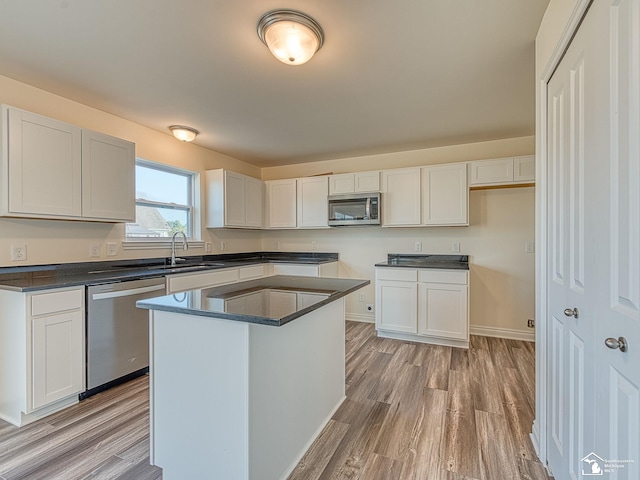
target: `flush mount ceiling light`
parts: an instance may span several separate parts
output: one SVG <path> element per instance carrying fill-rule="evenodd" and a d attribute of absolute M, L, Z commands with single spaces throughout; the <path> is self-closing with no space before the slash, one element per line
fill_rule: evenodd
<path fill-rule="evenodd" d="M 168 127 L 173 134 L 175 138 L 184 142 L 192 142 L 200 132 L 195 129 L 187 126 L 177 125 L 173 125 Z"/>
<path fill-rule="evenodd" d="M 320 25 L 311 17 L 299 11 L 285 9 L 271 10 L 263 15 L 258 22 L 257 29 L 258 36 L 265 44 L 276 58 L 287 65 L 300 65 L 306 63 L 322 47 L 324 40 L 324 33 Z"/>

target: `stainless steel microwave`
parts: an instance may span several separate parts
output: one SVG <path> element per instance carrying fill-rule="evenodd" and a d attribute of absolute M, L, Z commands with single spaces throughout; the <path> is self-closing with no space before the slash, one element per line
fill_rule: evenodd
<path fill-rule="evenodd" d="M 381 195 L 378 191 L 371 193 L 363 193 L 336 195 L 332 195 L 328 196 L 328 226 L 334 226 L 373 225 L 381 225 Z"/>

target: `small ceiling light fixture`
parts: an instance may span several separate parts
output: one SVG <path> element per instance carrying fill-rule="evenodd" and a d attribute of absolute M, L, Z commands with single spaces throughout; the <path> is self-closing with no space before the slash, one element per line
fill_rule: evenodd
<path fill-rule="evenodd" d="M 199 131 L 193 128 L 187 126 L 177 125 L 172 125 L 168 127 L 173 134 L 175 138 L 181 141 L 186 142 L 192 142 L 196 137 L 199 133 Z"/>
<path fill-rule="evenodd" d="M 306 63 L 322 47 L 324 40 L 324 33 L 318 22 L 304 13 L 295 10 L 283 9 L 277 9 L 265 13 L 260 19 L 257 26 L 257 32 L 259 37 L 277 59 L 288 65 L 300 65 Z"/>

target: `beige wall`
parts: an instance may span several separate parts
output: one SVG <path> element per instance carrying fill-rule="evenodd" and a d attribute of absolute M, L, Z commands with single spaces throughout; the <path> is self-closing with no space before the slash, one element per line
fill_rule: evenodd
<path fill-rule="evenodd" d="M 449 254 L 453 242 L 460 242 L 462 253 L 471 256 L 471 291 L 470 308 L 471 324 L 476 327 L 514 330 L 532 336 L 532 330 L 526 327 L 527 319 L 533 319 L 535 310 L 534 285 L 534 254 L 525 254 L 525 242 L 534 241 L 534 188 L 523 188 L 474 191 L 470 192 L 470 227 L 450 227 L 386 228 L 372 227 L 319 230 L 287 230 L 264 232 L 263 237 L 263 250 L 274 250 L 310 251 L 314 241 L 318 251 L 339 252 L 342 276 L 371 279 L 372 284 L 365 289 L 366 301 L 360 302 L 357 295 L 348 296 L 346 306 L 347 314 L 366 321 L 374 319 L 366 311 L 366 303 L 374 303 L 374 264 L 385 260 L 388 253 L 414 253 L 415 241 L 421 241 L 423 253 Z M 531 154 L 534 150 L 535 137 L 523 137 L 512 139 L 337 160 L 262 169 L 263 179 L 288 178 L 330 172 L 360 171 Z"/>
<path fill-rule="evenodd" d="M 0 102 L 63 121 L 135 142 L 137 157 L 171 165 L 193 171 L 201 174 L 201 192 L 204 192 L 204 170 L 216 168 L 226 168 L 260 178 L 259 168 L 193 144 L 185 144 L 174 139 L 169 133 L 159 132 L 124 119 L 13 80 L 0 75 Z M 20 264 L 34 264 L 87 261 L 166 256 L 171 253 L 167 249 L 123 251 L 119 248 L 117 257 L 106 257 L 105 243 L 110 240 L 119 244 L 124 237 L 124 224 L 101 224 L 89 222 L 57 221 L 18 219 L 0 219 L 0 266 L 17 266 L 10 259 L 10 245 L 19 242 L 27 245 L 28 261 Z M 202 228 L 202 241 L 212 241 L 214 252 L 220 251 L 221 241 L 225 241 L 227 251 L 256 250 L 260 248 L 260 232 L 206 230 Z M 102 255 L 100 259 L 89 258 L 89 248 L 92 243 L 102 244 Z M 203 254 L 203 249 L 193 249 L 188 253 L 196 255 Z M 202 223 L 204 212 L 199 212 Z"/>
<path fill-rule="evenodd" d="M 311 163 L 262 168 L 262 178 L 265 180 L 300 177 L 328 173 L 342 173 L 437 164 L 532 154 L 534 150 L 535 137 L 530 136 L 499 140 L 408 151 L 337 159 Z"/>

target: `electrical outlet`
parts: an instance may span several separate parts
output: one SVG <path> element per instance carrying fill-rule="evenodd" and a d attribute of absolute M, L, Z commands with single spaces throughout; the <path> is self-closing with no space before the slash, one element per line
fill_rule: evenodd
<path fill-rule="evenodd" d="M 374 305 L 372 304 L 366 304 L 366 308 L 367 312 L 373 312 L 374 310 Z"/>
<path fill-rule="evenodd" d="M 527 323 L 527 327 L 530 328 L 535 328 L 535 320 L 533 319 L 528 319 Z"/>
<path fill-rule="evenodd" d="M 95 258 L 100 257 L 100 245 L 95 243 L 94 243 L 90 245 L 89 254 L 89 255 L 91 258 Z"/>
<path fill-rule="evenodd" d="M 220 251 L 225 251 L 226 249 L 226 243 L 225 241 L 221 241 L 220 244 Z"/>
<path fill-rule="evenodd" d="M 212 251 L 212 242 L 205 242 L 205 252 L 207 253 L 211 253 Z"/>
<path fill-rule="evenodd" d="M 280 241 L 277 241 L 274 243 L 275 247 L 276 250 L 280 250 L 280 245 L 281 247 Z"/>
<path fill-rule="evenodd" d="M 311 243 L 311 248 L 313 251 L 317 250 L 317 242 L 313 241 Z"/>
<path fill-rule="evenodd" d="M 525 253 L 534 253 L 535 249 L 535 243 L 532 241 L 527 241 L 525 244 Z"/>
<path fill-rule="evenodd" d="M 366 300 L 366 294 L 364 293 L 360 293 L 359 296 L 359 301 L 361 302 L 365 302 Z"/>
<path fill-rule="evenodd" d="M 106 252 L 107 256 L 116 256 L 117 254 L 117 243 L 115 242 L 107 242 L 106 247 Z"/>
<path fill-rule="evenodd" d="M 453 242 L 452 245 L 452 252 L 460 252 L 460 242 Z"/>
<path fill-rule="evenodd" d="M 422 250 L 422 242 L 418 241 L 416 241 L 415 244 L 415 252 L 421 252 Z"/>
<path fill-rule="evenodd" d="M 27 249 L 26 245 L 22 244 L 20 245 L 11 245 L 11 260 L 14 261 L 26 261 L 27 259 Z"/>

